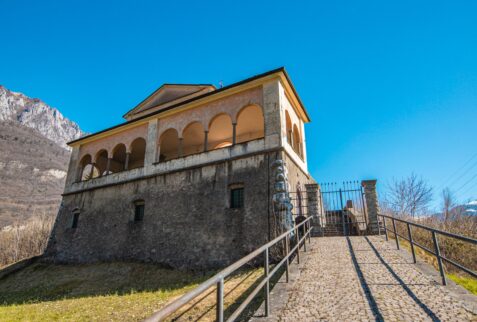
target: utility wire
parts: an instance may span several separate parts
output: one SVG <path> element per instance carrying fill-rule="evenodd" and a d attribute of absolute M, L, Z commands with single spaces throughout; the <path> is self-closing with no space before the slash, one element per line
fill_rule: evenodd
<path fill-rule="evenodd" d="M 447 187 L 451 187 L 452 186 L 456 183 L 477 165 L 477 160 L 466 170 L 462 173 L 461 174 L 458 178 L 451 180 L 454 176 L 458 174 L 461 170 L 466 169 L 466 167 L 476 156 L 477 158 L 477 153 L 475 153 L 471 158 L 466 161 L 462 167 L 460 167 L 451 175 L 438 187 L 437 191 L 447 186 Z"/>
<path fill-rule="evenodd" d="M 463 196 L 464 196 L 474 188 L 477 188 L 477 181 L 475 184 L 469 187 L 470 188 L 466 190 L 460 195 Z"/>
<path fill-rule="evenodd" d="M 461 190 L 474 179 L 477 178 L 477 174 L 475 174 L 475 175 L 471 177 L 471 178 L 458 188 L 455 192 L 456 193 Z"/>

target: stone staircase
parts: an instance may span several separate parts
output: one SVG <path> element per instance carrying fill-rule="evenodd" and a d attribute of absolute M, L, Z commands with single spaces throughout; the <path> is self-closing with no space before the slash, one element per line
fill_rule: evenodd
<path fill-rule="evenodd" d="M 343 230 L 342 211 L 333 211 L 331 212 L 327 212 L 326 215 L 327 222 L 324 226 L 320 226 L 318 222 L 314 223 L 312 234 L 312 237 L 327 236 L 344 236 Z"/>

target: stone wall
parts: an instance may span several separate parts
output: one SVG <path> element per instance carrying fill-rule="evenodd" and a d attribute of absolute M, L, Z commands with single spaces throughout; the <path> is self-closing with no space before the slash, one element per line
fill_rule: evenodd
<path fill-rule="evenodd" d="M 299 182 L 302 186 L 315 181 L 303 172 L 284 151 L 274 151 L 235 159 L 186 170 L 176 171 L 133 181 L 95 188 L 65 195 L 47 248 L 46 257 L 58 262 L 81 263 L 100 261 L 127 260 L 153 262 L 180 269 L 206 269 L 223 267 L 249 253 L 280 233 L 276 228 L 276 221 L 271 210 L 271 195 L 273 191 L 273 179 L 270 166 L 275 159 L 285 160 L 290 186 L 295 187 Z M 244 209 L 230 209 L 230 185 L 244 185 Z M 145 214 L 142 222 L 134 222 L 134 200 L 145 200 Z M 71 228 L 73 212 L 78 209 L 80 213 L 77 228 Z"/>
<path fill-rule="evenodd" d="M 222 267 L 238 259 L 266 242 L 269 237 L 269 217 L 270 195 L 269 164 L 279 156 L 281 152 L 269 152 L 182 171 L 178 171 L 120 184 L 65 195 L 50 240 L 46 255 L 58 262 L 79 263 L 99 261 L 126 260 L 150 261 L 177 268 L 199 269 Z M 233 184 L 243 184 L 245 205 L 244 209 L 230 209 L 229 204 L 230 195 L 229 186 Z M 145 214 L 142 222 L 134 222 L 134 202 L 142 198 L 145 202 Z M 77 228 L 71 228 L 73 212 L 77 208 L 80 212 Z"/>

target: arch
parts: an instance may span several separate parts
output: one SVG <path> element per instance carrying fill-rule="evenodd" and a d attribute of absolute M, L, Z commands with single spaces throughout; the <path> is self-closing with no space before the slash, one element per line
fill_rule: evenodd
<path fill-rule="evenodd" d="M 129 158 L 128 169 L 132 169 L 139 168 L 144 166 L 146 147 L 146 142 L 144 138 L 140 137 L 138 138 L 137 138 L 131 143 L 130 148 L 131 153 Z"/>
<path fill-rule="evenodd" d="M 179 155 L 179 139 L 177 129 L 171 128 L 163 132 L 160 137 L 159 142 L 160 147 L 159 162 L 167 161 L 173 159 L 177 158 Z"/>
<path fill-rule="evenodd" d="M 81 180 L 82 181 L 86 181 L 95 178 L 99 177 L 99 169 L 94 164 L 90 163 L 83 168 L 83 170 Z"/>
<path fill-rule="evenodd" d="M 294 124 L 293 127 L 293 142 L 294 144 L 292 146 L 296 153 L 301 157 L 302 157 L 302 152 L 301 154 L 302 148 L 301 136 L 296 124 Z"/>
<path fill-rule="evenodd" d="M 290 146 L 293 146 L 292 135 L 292 124 L 290 116 L 287 110 L 285 110 L 286 128 L 286 135 L 287 141 Z"/>
<path fill-rule="evenodd" d="M 215 116 L 214 117 L 209 124 L 208 143 L 208 150 L 218 149 L 232 145 L 233 139 L 233 135 L 232 118 L 227 114 L 223 113 Z"/>
<path fill-rule="evenodd" d="M 126 148 L 125 144 L 121 143 L 119 143 L 114 147 L 111 161 L 110 162 L 110 167 L 109 172 L 111 173 L 115 173 L 120 172 L 126 169 L 126 159 L 127 157 L 126 152 Z"/>
<path fill-rule="evenodd" d="M 264 136 L 264 119 L 263 112 L 261 107 L 257 105 L 248 105 L 241 109 L 237 115 L 236 136 L 236 143 L 241 143 L 265 137 Z"/>
<path fill-rule="evenodd" d="M 103 149 L 101 149 L 97 154 L 96 152 L 95 160 L 95 164 L 98 169 L 99 173 L 99 176 L 105 175 L 106 174 L 108 159 L 108 154 L 107 150 Z"/>
<path fill-rule="evenodd" d="M 90 179 L 91 173 L 91 169 L 92 159 L 91 155 L 87 154 L 81 158 L 81 159 L 78 165 L 78 172 L 77 181 L 85 181 Z"/>
<path fill-rule="evenodd" d="M 199 153 L 204 151 L 204 142 L 205 136 L 204 129 L 202 124 L 198 122 L 192 122 L 185 128 L 182 134 L 183 141 L 182 146 L 183 156 Z"/>

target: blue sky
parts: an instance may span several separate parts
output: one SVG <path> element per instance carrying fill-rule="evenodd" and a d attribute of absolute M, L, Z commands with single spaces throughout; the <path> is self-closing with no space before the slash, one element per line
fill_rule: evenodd
<path fill-rule="evenodd" d="M 121 122 L 121 116 L 164 82 L 228 84 L 280 66 L 286 67 L 313 121 L 306 129 L 310 173 L 320 182 L 377 178 L 382 187 L 393 178 L 400 178 L 414 172 L 428 181 L 436 190 L 450 184 L 460 199 L 477 198 L 477 158 L 467 161 L 477 153 L 477 2 L 473 1 L 223 1 L 212 2 L 152 1 L 17 1 L 1 1 L 0 28 L 2 35 L 0 42 L 0 83 L 10 89 L 40 98 L 79 124 L 85 131 L 94 132 Z M 436 195 L 435 206 L 440 204 Z"/>

